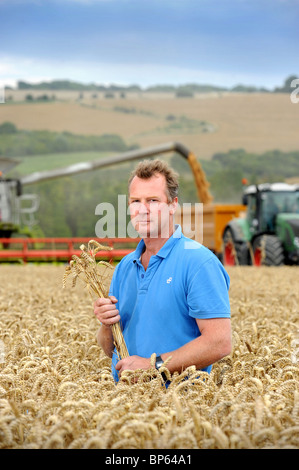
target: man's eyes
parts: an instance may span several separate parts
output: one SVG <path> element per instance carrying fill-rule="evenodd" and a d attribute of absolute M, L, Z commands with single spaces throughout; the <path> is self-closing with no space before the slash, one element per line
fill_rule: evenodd
<path fill-rule="evenodd" d="M 147 200 L 146 203 L 159 202 L 160 202 L 158 199 L 154 198 Z M 141 201 L 139 200 L 131 200 L 130 204 L 131 202 L 131 204 L 134 203 L 141 203 Z"/>

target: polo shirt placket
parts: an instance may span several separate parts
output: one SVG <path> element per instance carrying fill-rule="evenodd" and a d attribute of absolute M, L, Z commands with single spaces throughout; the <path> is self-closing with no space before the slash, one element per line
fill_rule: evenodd
<path fill-rule="evenodd" d="M 146 270 L 144 268 L 142 264 L 139 260 L 137 261 L 138 269 L 139 284 L 138 287 L 138 294 L 143 293 L 147 293 L 150 283 L 152 279 L 160 265 L 161 261 L 162 263 L 162 258 L 161 258 L 157 256 L 153 256 L 152 258 L 151 256 L 150 262 Z"/>

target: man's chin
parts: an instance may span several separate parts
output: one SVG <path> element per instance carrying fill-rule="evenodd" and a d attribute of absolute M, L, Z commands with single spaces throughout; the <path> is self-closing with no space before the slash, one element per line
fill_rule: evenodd
<path fill-rule="evenodd" d="M 149 239 L 158 238 L 158 234 L 154 234 L 149 231 L 138 231 L 138 233 L 140 237 L 141 238 L 145 239 Z"/>
<path fill-rule="evenodd" d="M 144 227 L 138 225 L 138 227 L 135 227 L 135 229 L 141 238 L 148 238 L 146 239 L 157 238 L 158 236 L 158 231 L 156 230 L 150 230 L 150 228 L 148 226 L 144 225 Z"/>

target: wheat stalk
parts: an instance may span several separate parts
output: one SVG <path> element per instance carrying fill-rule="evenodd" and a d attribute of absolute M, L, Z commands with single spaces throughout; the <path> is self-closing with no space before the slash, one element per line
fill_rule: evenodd
<path fill-rule="evenodd" d="M 113 270 L 113 266 L 109 263 L 102 261 L 96 262 L 96 254 L 101 250 L 111 250 L 111 247 L 104 246 L 94 240 L 89 240 L 87 249 L 85 245 L 80 246 L 81 253 L 79 257 L 75 255 L 72 256 L 72 259 L 66 269 L 63 278 L 63 287 L 66 287 L 66 280 L 69 275 L 72 275 L 74 288 L 78 277 L 83 280 L 91 295 L 97 297 L 106 298 L 108 297 L 109 289 L 105 284 L 109 277 L 105 275 L 106 269 Z M 129 356 L 129 354 L 124 340 L 121 327 L 120 322 L 112 324 L 112 331 L 114 342 L 118 356 L 121 359 Z M 102 266 L 106 268 L 104 273 L 100 273 L 99 266 Z"/>

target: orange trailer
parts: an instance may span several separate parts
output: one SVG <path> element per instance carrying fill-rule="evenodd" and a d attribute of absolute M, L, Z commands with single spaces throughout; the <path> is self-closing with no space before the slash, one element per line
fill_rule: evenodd
<path fill-rule="evenodd" d="M 245 215 L 246 206 L 238 204 L 201 204 L 200 207 L 194 205 L 189 208 L 184 207 L 176 213 L 176 223 L 180 224 L 185 235 L 203 244 L 220 257 L 222 252 L 222 237 L 226 226 L 229 221 L 236 217 L 241 217 Z"/>

